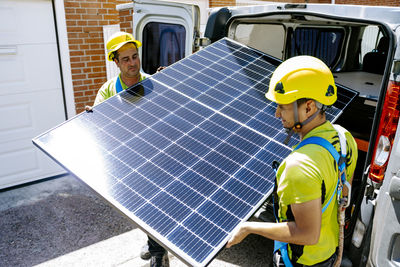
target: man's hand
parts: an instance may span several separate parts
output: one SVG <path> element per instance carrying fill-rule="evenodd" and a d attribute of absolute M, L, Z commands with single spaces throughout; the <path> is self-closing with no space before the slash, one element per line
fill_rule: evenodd
<path fill-rule="evenodd" d="M 241 242 L 242 242 L 245 237 L 249 234 L 246 227 L 248 222 L 242 222 L 233 234 L 226 246 L 228 248 Z"/>
<path fill-rule="evenodd" d="M 88 105 L 85 106 L 85 111 L 88 112 L 92 112 L 93 107 Z"/>
<path fill-rule="evenodd" d="M 166 68 L 165 66 L 161 66 L 157 68 L 157 72 L 158 72 Z"/>

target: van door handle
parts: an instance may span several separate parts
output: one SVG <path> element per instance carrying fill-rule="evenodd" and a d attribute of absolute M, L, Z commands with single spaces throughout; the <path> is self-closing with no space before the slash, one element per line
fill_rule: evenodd
<path fill-rule="evenodd" d="M 0 46 L 0 55 L 16 55 L 17 53 L 17 46 Z"/>
<path fill-rule="evenodd" d="M 390 180 L 389 191 L 389 195 L 396 200 L 400 200 L 400 177 L 398 177 L 400 173 L 399 171 L 398 174 L 392 177 L 391 182 Z"/>

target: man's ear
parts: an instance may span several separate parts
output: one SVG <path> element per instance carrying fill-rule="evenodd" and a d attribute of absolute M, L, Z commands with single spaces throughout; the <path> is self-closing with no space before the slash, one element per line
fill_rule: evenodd
<path fill-rule="evenodd" d="M 117 66 L 119 67 L 119 63 L 118 59 L 114 57 L 113 61 L 114 61 Z"/>
<path fill-rule="evenodd" d="M 310 99 L 306 101 L 306 113 L 309 113 L 311 110 L 313 114 L 315 112 L 313 111 L 317 108 L 316 105 L 315 101 L 311 99 Z"/>

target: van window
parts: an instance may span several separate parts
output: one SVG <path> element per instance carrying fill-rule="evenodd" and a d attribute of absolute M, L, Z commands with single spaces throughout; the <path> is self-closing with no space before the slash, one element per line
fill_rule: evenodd
<path fill-rule="evenodd" d="M 183 58 L 185 54 L 185 45 L 186 31 L 183 25 L 155 22 L 150 22 L 143 28 L 142 65 L 143 71 L 149 74 L 154 74 L 159 66 L 168 66 Z"/>
<path fill-rule="evenodd" d="M 389 38 L 383 35 L 377 26 L 369 26 L 364 29 L 363 36 L 361 45 L 360 58 L 360 62 L 362 62 L 362 70 L 371 73 L 379 74 L 383 74 L 384 72 L 388 54 L 389 44 Z"/>
<path fill-rule="evenodd" d="M 378 26 L 367 26 L 364 31 L 363 34 L 362 38 L 361 49 L 360 62 L 362 62 L 362 60 L 366 53 L 368 53 L 376 49 L 378 41 L 382 35 L 382 34 L 379 30 Z"/>
<path fill-rule="evenodd" d="M 290 46 L 289 57 L 300 55 L 308 55 L 316 57 L 320 59 L 326 63 L 329 67 L 333 68 L 338 61 L 340 57 L 341 49 L 343 46 L 344 34 L 344 30 L 339 28 L 329 28 L 297 27 L 292 35 L 290 42 Z"/>
<path fill-rule="evenodd" d="M 283 59 L 283 54 L 285 31 L 284 26 L 280 25 L 268 24 L 239 24 L 236 28 L 234 34 L 233 39 L 243 44 L 247 45 L 277 58 Z M 269 37 L 273 36 L 273 38 Z"/>

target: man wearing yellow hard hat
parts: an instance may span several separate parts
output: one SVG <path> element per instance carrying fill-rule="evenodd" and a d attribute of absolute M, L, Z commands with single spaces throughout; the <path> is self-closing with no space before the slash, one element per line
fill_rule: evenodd
<path fill-rule="evenodd" d="M 274 211 L 277 222 L 245 222 L 240 225 L 226 245 L 229 247 L 240 242 L 249 234 L 259 234 L 275 241 L 274 266 L 333 266 L 340 263 L 341 251 L 343 244 L 338 240 L 343 228 L 339 226 L 338 213 L 342 225 L 344 220 L 344 210 L 348 202 L 350 185 L 357 161 L 357 145 L 351 134 L 343 128 L 326 120 L 325 110 L 337 100 L 337 90 L 331 71 L 321 60 L 310 56 L 298 56 L 289 59 L 280 64 L 271 77 L 269 87 L 266 98 L 277 104 L 275 116 L 281 119 L 284 128 L 288 129 L 289 137 L 294 133 L 298 134 L 301 141 L 283 162 L 276 164 L 276 181 L 274 191 Z"/>
<path fill-rule="evenodd" d="M 94 104 L 98 104 L 122 91 L 147 78 L 144 74 L 140 72 L 141 66 L 138 49 L 142 44 L 131 35 L 133 34 L 122 32 L 116 32 L 111 36 L 107 42 L 106 47 L 108 53 L 107 58 L 110 61 L 114 61 L 120 70 L 120 74 L 104 83 L 97 94 Z"/>
<path fill-rule="evenodd" d="M 143 44 L 137 40 L 135 40 L 132 34 L 124 32 L 117 32 L 108 39 L 106 46 L 107 50 L 107 59 L 110 61 L 114 61 L 120 70 L 120 74 L 104 83 L 98 92 L 95 100 L 94 105 L 98 104 L 111 97 L 145 79 L 147 76 L 140 72 L 141 64 L 138 52 L 138 48 Z M 148 243 L 144 246 L 140 255 L 142 259 L 150 259 L 150 267 L 168 267 L 169 265 L 168 253 L 165 249 L 148 236 Z"/>

